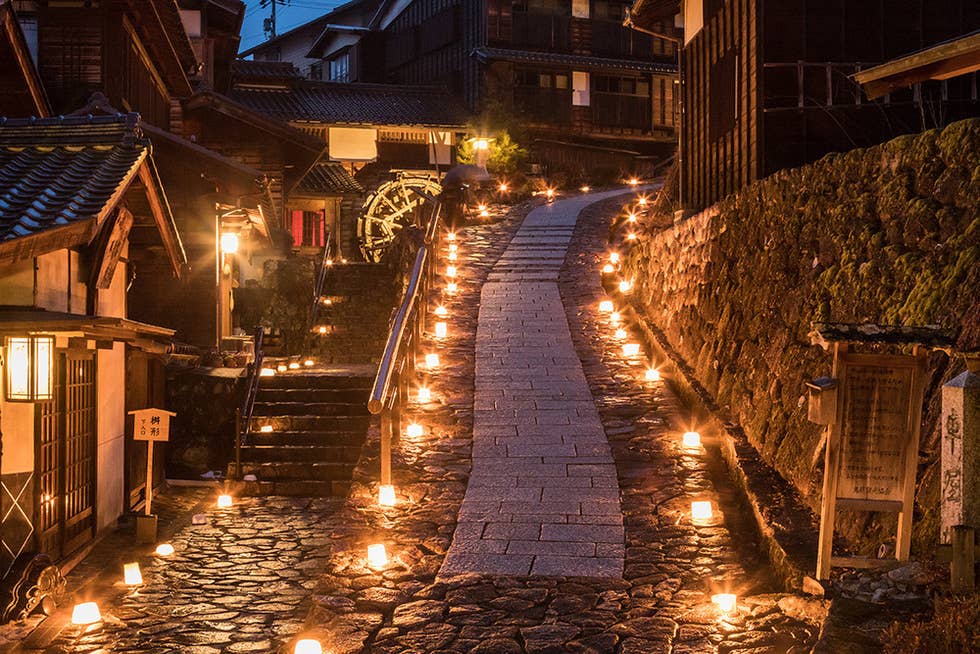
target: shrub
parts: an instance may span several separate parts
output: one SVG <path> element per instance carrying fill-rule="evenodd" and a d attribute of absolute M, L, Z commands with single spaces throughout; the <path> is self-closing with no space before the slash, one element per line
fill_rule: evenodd
<path fill-rule="evenodd" d="M 980 651 L 980 596 L 974 595 L 962 598 L 937 598 L 934 615 L 930 619 L 895 623 L 887 630 L 884 640 L 884 654 L 964 654 Z"/>

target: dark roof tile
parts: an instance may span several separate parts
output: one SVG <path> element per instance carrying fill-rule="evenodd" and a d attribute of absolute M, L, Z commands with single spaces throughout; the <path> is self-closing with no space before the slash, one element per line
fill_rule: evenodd
<path fill-rule="evenodd" d="M 352 193 L 362 193 L 364 189 L 347 171 L 341 163 L 318 163 L 310 170 L 297 187 L 296 192 L 300 194 L 329 195 Z"/>

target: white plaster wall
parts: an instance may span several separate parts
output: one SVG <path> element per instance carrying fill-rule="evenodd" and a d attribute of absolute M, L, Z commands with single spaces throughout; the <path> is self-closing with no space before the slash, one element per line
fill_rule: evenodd
<path fill-rule="evenodd" d="M 116 266 L 110 288 L 98 291 L 97 315 L 125 318 L 127 314 L 126 295 L 127 273 L 127 264 L 122 260 Z M 125 259 L 128 255 L 128 242 L 121 257 Z"/>
<path fill-rule="evenodd" d="M 0 305 L 23 306 L 33 306 L 33 260 L 19 262 L 11 265 L 0 266 Z"/>
<path fill-rule="evenodd" d="M 75 270 L 69 271 L 69 261 L 70 255 L 68 250 L 57 250 L 37 257 L 37 288 L 36 307 L 54 311 L 68 311 L 69 274 L 74 275 Z M 77 265 L 77 261 L 72 263 Z"/>
<path fill-rule="evenodd" d="M 3 450 L 2 459 L 2 474 L 33 471 L 34 467 L 34 420 L 35 412 L 33 403 L 15 403 L 5 402 L 0 395 L 0 431 L 2 431 Z"/>
<path fill-rule="evenodd" d="M 98 460 L 97 477 L 98 481 L 97 502 L 98 529 L 101 530 L 115 521 L 122 514 L 124 503 L 124 475 L 125 461 L 124 457 L 125 409 L 125 344 L 115 342 L 112 350 L 98 350 L 97 356 L 97 424 Z"/>

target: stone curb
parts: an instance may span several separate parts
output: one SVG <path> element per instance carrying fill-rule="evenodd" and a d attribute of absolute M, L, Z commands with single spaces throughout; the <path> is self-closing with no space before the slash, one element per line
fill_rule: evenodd
<path fill-rule="evenodd" d="M 721 454 L 739 493 L 739 498 L 750 510 L 773 572 L 787 591 L 823 596 L 824 588 L 810 573 L 816 566 L 816 539 L 818 532 L 816 517 L 802 501 L 798 494 L 772 467 L 765 463 L 737 424 L 727 418 L 706 389 L 695 379 L 688 365 L 668 344 L 658 329 L 639 314 L 628 300 L 620 295 L 625 321 L 637 327 L 645 344 L 661 364 L 660 369 L 671 389 L 702 423 L 708 425 L 711 433 L 717 436 Z M 771 504 L 763 497 L 782 497 L 782 507 Z M 619 295 L 608 288 L 611 295 Z"/>

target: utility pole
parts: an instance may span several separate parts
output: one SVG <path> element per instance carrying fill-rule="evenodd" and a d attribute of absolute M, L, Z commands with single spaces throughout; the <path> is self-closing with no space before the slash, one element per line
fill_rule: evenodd
<path fill-rule="evenodd" d="M 271 7 L 271 13 L 269 18 L 265 19 L 264 24 L 264 31 L 269 39 L 277 37 L 277 4 L 287 5 L 292 0 L 261 0 L 260 5 L 262 8 Z"/>

